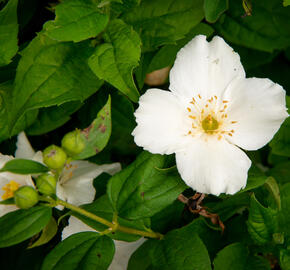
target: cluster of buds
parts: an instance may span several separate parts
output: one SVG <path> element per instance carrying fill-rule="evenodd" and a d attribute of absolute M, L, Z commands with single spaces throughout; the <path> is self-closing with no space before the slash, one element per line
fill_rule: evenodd
<path fill-rule="evenodd" d="M 81 135 L 80 130 L 76 130 L 66 134 L 63 138 L 61 143 L 61 147 L 55 145 L 51 145 L 44 149 L 43 154 L 43 163 L 52 171 L 48 173 L 40 174 L 36 179 L 36 189 L 31 186 L 23 186 L 16 190 L 13 195 L 15 204 L 22 209 L 26 209 L 32 207 L 38 203 L 39 199 L 39 193 L 46 196 L 53 196 L 56 192 L 56 188 L 59 174 L 62 170 L 69 159 L 79 154 L 83 151 L 85 147 L 85 143 L 83 138 Z"/>

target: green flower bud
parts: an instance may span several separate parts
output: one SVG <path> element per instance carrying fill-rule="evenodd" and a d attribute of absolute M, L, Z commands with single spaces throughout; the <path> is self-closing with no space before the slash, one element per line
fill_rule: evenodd
<path fill-rule="evenodd" d="M 55 194 L 56 190 L 56 188 L 57 180 L 55 176 L 47 173 L 40 175 L 36 180 L 36 185 L 40 193 L 47 195 L 51 195 Z"/>
<path fill-rule="evenodd" d="M 73 156 L 78 154 L 82 152 L 84 150 L 85 146 L 85 141 L 83 137 L 81 135 L 80 130 L 76 130 L 66 134 L 63 138 L 61 143 L 62 147 L 66 152 L 69 156 Z"/>
<path fill-rule="evenodd" d="M 52 145 L 48 147 L 43 151 L 43 161 L 49 168 L 57 170 L 58 169 L 62 169 L 65 164 L 67 157 L 67 156 L 63 149 L 57 146 L 53 145 Z"/>
<path fill-rule="evenodd" d="M 18 207 L 22 209 L 26 209 L 32 207 L 39 202 L 37 201 L 39 200 L 37 191 L 32 187 L 30 186 L 23 186 L 14 192 L 14 199 L 15 203 Z"/>

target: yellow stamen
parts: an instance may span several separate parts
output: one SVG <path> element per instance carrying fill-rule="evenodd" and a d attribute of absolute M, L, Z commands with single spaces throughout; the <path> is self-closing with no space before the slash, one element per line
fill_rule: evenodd
<path fill-rule="evenodd" d="M 9 183 L 2 187 L 2 190 L 6 191 L 5 192 L 2 196 L 2 200 L 5 200 L 13 197 L 14 193 L 20 186 L 18 183 L 12 180 Z"/>
<path fill-rule="evenodd" d="M 187 108 L 188 112 L 191 112 L 191 110 L 188 106 Z"/>

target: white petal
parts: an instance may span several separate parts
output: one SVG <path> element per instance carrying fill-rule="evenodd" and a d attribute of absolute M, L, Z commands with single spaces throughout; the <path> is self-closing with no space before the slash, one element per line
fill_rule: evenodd
<path fill-rule="evenodd" d="M 19 208 L 14 205 L 0 205 L 0 217 L 1 217 L 10 212 L 12 212 L 18 210 Z"/>
<path fill-rule="evenodd" d="M 234 52 L 232 48 L 221 38 L 217 36 L 213 38 L 211 42 L 206 42 L 206 36 L 198 35 L 179 51 L 173 67 L 170 72 L 170 85 L 169 89 L 178 96 L 185 97 L 187 100 L 199 94 L 204 98 L 208 98 L 214 95 L 221 96 L 225 89 L 234 78 L 238 77 L 245 78 L 245 73 L 238 54 Z"/>
<path fill-rule="evenodd" d="M 279 85 L 274 83 L 268 79 L 249 78 L 251 79 L 236 80 L 225 93 L 225 99 L 229 100 L 229 107 L 227 111 L 229 117 L 231 121 L 237 121 L 237 123 L 231 125 L 230 129 L 234 130 L 233 136 L 229 140 L 240 147 L 247 150 L 256 150 L 267 144 L 273 137 L 280 127 L 282 123 L 288 116 L 285 103 L 285 90 Z"/>
<path fill-rule="evenodd" d="M 104 172 L 111 174 L 115 173 L 121 169 L 120 163 L 118 163 L 99 165 L 86 161 L 74 161 L 69 164 L 65 168 L 61 177 L 57 185 L 57 196 L 62 199 L 67 201 L 72 204 L 79 205 L 89 203 L 93 201 L 95 194 L 95 190 L 93 186 L 93 180 L 99 175 Z"/>
<path fill-rule="evenodd" d="M 139 101 L 139 106 L 135 113 L 137 126 L 132 133 L 136 144 L 153 153 L 166 154 L 170 154 L 181 148 L 185 141 L 186 140 L 184 135 L 188 133 L 187 126 L 188 117 L 186 114 L 186 105 L 183 106 L 177 98 L 170 92 L 157 89 L 150 89 L 143 95 L 142 95 Z"/>
<path fill-rule="evenodd" d="M 90 227 L 75 217 L 73 216 L 71 216 L 68 221 L 69 224 L 63 229 L 62 234 L 62 240 L 66 239 L 68 237 L 73 234 L 81 232 L 90 231 L 96 231 Z"/>
<path fill-rule="evenodd" d="M 218 140 L 215 138 L 211 138 L 206 141 L 202 139 L 194 140 L 187 150 L 176 153 L 177 168 L 182 178 L 188 186 L 192 187 L 196 192 L 207 193 L 217 195 L 221 193 L 234 194 L 246 185 L 247 177 L 247 172 L 251 165 L 251 161 L 244 152 L 237 147 L 229 143 L 225 140 Z"/>
<path fill-rule="evenodd" d="M 115 246 L 115 252 L 112 263 L 111 264 L 108 269 L 109 270 L 123 270 L 127 269 L 129 259 L 136 249 L 144 243 L 145 240 L 146 239 L 142 238 L 135 242 L 130 242 L 118 241 L 114 240 Z"/>
<path fill-rule="evenodd" d="M 17 158 L 32 159 L 35 153 L 35 152 L 30 144 L 30 143 L 27 138 L 24 132 L 20 132 L 17 138 L 17 144 L 16 142 L 17 149 L 15 153 L 15 157 Z"/>

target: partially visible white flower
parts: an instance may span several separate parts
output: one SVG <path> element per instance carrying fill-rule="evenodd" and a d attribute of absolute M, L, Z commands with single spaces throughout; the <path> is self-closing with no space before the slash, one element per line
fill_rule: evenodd
<path fill-rule="evenodd" d="M 34 186 L 33 182 L 30 175 L 23 175 L 15 174 L 8 172 L 1 172 L 0 175 L 0 201 L 8 199 L 13 197 L 13 192 L 14 192 L 20 187 L 26 185 Z M 14 211 L 18 209 L 18 207 L 14 205 L 4 205 L 0 204 L 0 217 L 12 211 Z M 7 162 L 13 159 L 15 157 L 0 154 L 0 168 L 2 168 L 5 164 Z"/>
<path fill-rule="evenodd" d="M 126 270 L 127 268 L 128 262 L 131 256 L 137 248 L 143 244 L 145 240 L 144 238 L 140 238 L 140 239 L 134 242 L 129 242 L 114 240 L 115 248 L 115 252 L 112 263 L 108 269 L 109 270 Z M 62 240 L 63 240 L 73 234 L 76 233 L 87 231 L 96 231 L 78 219 L 72 216 L 69 219 L 69 226 L 65 227 L 62 233 Z"/>
<path fill-rule="evenodd" d="M 120 171 L 121 167 L 120 163 L 116 163 L 99 165 L 86 161 L 79 160 L 81 161 L 73 161 L 65 165 L 65 167 L 63 170 L 57 183 L 56 194 L 59 198 L 73 204 L 78 205 L 89 203 L 93 201 L 95 194 L 95 190 L 93 186 L 93 180 L 99 175 L 104 172 L 112 175 L 117 172 Z M 21 158 L 32 159 L 42 163 L 42 151 L 35 152 L 31 146 L 24 132 L 21 132 L 18 136 L 16 155 Z"/>
<path fill-rule="evenodd" d="M 274 83 L 268 79 L 246 78 L 245 73 L 238 54 L 220 37 L 214 37 L 211 42 L 207 42 L 205 36 L 199 35 L 179 51 L 173 67 L 170 72 L 170 92 L 158 89 L 150 89 L 140 97 L 139 106 L 135 113 L 137 125 L 133 132 L 135 143 L 152 153 L 167 154 L 176 153 L 177 168 L 186 184 L 198 192 L 218 195 L 222 193 L 234 194 L 246 185 L 248 171 L 252 162 L 240 148 L 247 150 L 256 150 L 267 144 L 272 138 L 288 115 L 285 104 L 285 90 L 279 85 Z"/>

